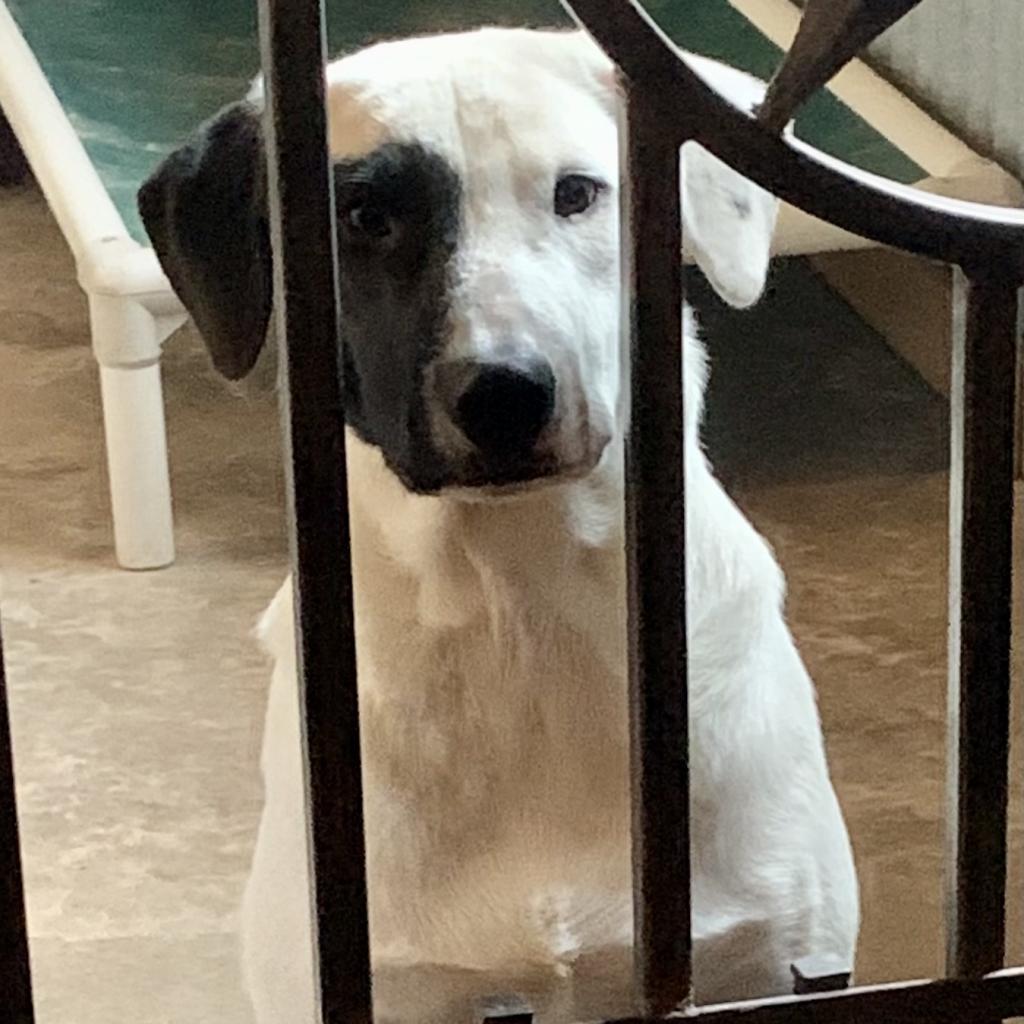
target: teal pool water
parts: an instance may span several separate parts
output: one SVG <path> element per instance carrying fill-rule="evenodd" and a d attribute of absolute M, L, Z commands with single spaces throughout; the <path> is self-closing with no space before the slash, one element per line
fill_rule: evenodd
<path fill-rule="evenodd" d="M 6 0 L 48 76 L 134 237 L 146 239 L 135 209 L 135 190 L 154 164 L 204 118 L 245 91 L 259 64 L 255 0 Z M 391 0 L 362 4 L 327 1 L 331 52 L 341 53 L 382 37 L 492 24 L 545 26 L 569 22 L 556 0 L 461 0 L 445 4 L 434 0 Z M 678 44 L 767 77 L 779 61 L 779 51 L 724 0 L 648 0 L 647 8 Z M 823 93 L 814 98 L 798 120 L 797 133 L 822 149 L 867 169 L 907 183 L 923 177 L 925 172 L 835 98 Z"/>

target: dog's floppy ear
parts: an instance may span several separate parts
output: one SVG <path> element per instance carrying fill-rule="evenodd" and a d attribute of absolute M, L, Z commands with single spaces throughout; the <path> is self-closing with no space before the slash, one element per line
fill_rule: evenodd
<path fill-rule="evenodd" d="M 266 172 L 259 108 L 248 100 L 228 106 L 199 128 L 192 139 L 165 159 L 138 192 L 139 211 L 160 262 L 175 291 L 196 323 L 218 371 L 231 380 L 241 378 L 252 368 L 265 341 L 272 304 L 272 267 L 266 201 Z"/>
<path fill-rule="evenodd" d="M 779 204 L 773 196 L 731 169 L 695 142 L 683 145 L 681 157 L 681 196 L 686 248 L 721 297 L 732 306 L 742 308 L 750 306 L 760 297 L 766 281 L 772 236 Z M 763 99 L 764 85 L 759 80 L 716 61 L 687 54 L 684 59 L 705 81 L 741 109 L 751 111 Z"/>
<path fill-rule="evenodd" d="M 734 171 L 694 142 L 683 145 L 680 162 L 682 211 L 686 247 L 720 296 L 728 303 L 740 308 L 750 306 L 760 297 L 765 284 L 778 203 L 774 197 Z M 574 62 L 566 65 L 577 80 L 587 84 L 610 110 L 617 109 L 620 99 L 614 65 L 593 41 L 582 32 L 565 34 L 563 45 Z M 765 87 L 758 79 L 714 60 L 689 53 L 679 55 L 707 83 L 741 109 L 752 111 L 763 98 Z"/>

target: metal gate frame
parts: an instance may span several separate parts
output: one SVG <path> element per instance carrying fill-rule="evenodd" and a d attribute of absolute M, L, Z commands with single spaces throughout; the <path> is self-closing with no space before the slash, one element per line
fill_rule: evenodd
<path fill-rule="evenodd" d="M 1024 213 L 947 200 L 899 186 L 836 160 L 777 132 L 811 91 L 919 0 L 808 0 L 800 32 L 756 119 L 735 109 L 695 76 L 635 0 L 563 0 L 563 4 L 617 64 L 626 99 L 623 134 L 624 320 L 631 346 L 632 419 L 627 454 L 627 524 L 636 975 L 642 1022 L 693 1018 L 714 1024 L 991 1022 L 1024 1013 L 1024 968 L 1003 969 L 1005 925 L 1014 416 L 1019 289 L 1024 281 Z M 683 298 L 678 151 L 693 139 L 753 181 L 806 212 L 882 244 L 956 267 L 950 471 L 948 925 L 947 977 L 826 992 L 828 978 L 798 977 L 804 995 L 694 1007 L 691 968 L 687 693 L 678 676 L 686 667 L 681 308 Z M 315 915 L 313 928 L 323 1024 L 371 1024 L 372 1012 L 346 473 L 337 324 L 336 255 L 324 101 L 325 36 L 321 0 L 260 0 L 277 323 L 286 385 L 282 392 Z M 0 1024 L 30 1024 L 33 1018 L 10 738 L 0 649 Z"/>

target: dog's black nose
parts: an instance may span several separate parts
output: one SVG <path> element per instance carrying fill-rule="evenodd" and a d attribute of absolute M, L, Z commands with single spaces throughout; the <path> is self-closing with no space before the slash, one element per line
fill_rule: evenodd
<path fill-rule="evenodd" d="M 489 362 L 474 360 L 456 360 L 438 368 L 438 390 L 453 422 L 487 460 L 500 461 L 525 457 L 532 452 L 543 430 L 554 416 L 556 383 L 551 366 L 539 356 L 515 361 Z"/>

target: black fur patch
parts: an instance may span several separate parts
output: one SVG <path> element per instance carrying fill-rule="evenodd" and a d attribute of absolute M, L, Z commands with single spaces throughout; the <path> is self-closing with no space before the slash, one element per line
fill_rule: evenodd
<path fill-rule="evenodd" d="M 447 468 L 431 442 L 423 394 L 424 369 L 439 352 L 446 333 L 451 260 L 458 244 L 461 188 L 459 176 L 443 157 L 417 144 L 387 143 L 363 159 L 337 163 L 335 170 L 338 223 L 340 305 L 340 341 L 343 351 L 347 421 L 365 441 L 380 448 L 388 465 L 412 491 L 431 492 L 444 485 Z"/>
<path fill-rule="evenodd" d="M 453 470 L 433 446 L 423 394 L 424 369 L 443 345 L 446 330 L 451 261 L 458 242 L 461 190 L 459 176 L 443 157 L 418 144 L 386 143 L 365 158 L 338 162 L 334 168 L 338 217 L 340 307 L 338 330 L 343 366 L 346 421 L 368 442 L 380 448 L 388 465 L 412 491 L 434 492 L 448 482 Z M 198 129 L 193 138 L 164 161 L 139 191 L 139 208 L 163 268 L 197 324 L 218 369 L 233 380 L 249 373 L 264 343 L 271 308 L 272 268 L 266 209 L 265 157 L 259 114 L 250 104 L 228 106 Z"/>
<path fill-rule="evenodd" d="M 197 324 L 218 370 L 231 380 L 245 376 L 252 368 L 265 341 L 272 301 L 272 272 L 270 244 L 266 213 L 265 168 L 259 116 L 250 103 L 231 104 L 199 128 L 190 141 L 165 159 L 138 191 L 138 208 L 160 262 L 176 292 Z"/>

